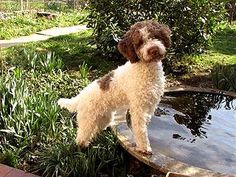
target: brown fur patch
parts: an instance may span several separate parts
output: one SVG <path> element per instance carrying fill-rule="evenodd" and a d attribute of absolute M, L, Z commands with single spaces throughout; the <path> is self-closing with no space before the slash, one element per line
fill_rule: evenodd
<path fill-rule="evenodd" d="M 114 75 L 114 71 L 113 71 L 109 72 L 109 73 L 105 75 L 97 81 L 98 85 L 99 83 L 100 89 L 105 91 L 109 89 L 110 85 L 110 81 L 111 82 Z"/>
<path fill-rule="evenodd" d="M 120 53 L 132 63 L 138 62 L 139 60 L 138 56 L 137 55 L 133 46 L 131 35 L 132 35 L 133 31 L 128 31 L 124 36 L 122 40 L 120 41 L 119 41 L 118 45 L 118 49 Z"/>

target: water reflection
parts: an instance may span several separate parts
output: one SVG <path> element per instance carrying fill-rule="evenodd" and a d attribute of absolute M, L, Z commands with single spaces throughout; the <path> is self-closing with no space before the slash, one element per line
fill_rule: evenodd
<path fill-rule="evenodd" d="M 226 110 L 236 110 L 236 106 L 233 103 L 234 98 L 229 96 L 219 95 L 215 94 L 191 93 L 180 93 L 182 92 L 175 93 L 166 93 L 166 96 L 162 100 L 163 107 L 158 108 L 155 113 L 156 116 L 167 115 L 171 112 L 165 107 L 171 107 L 172 109 L 180 111 L 182 113 L 176 113 L 173 115 L 174 119 L 177 123 L 181 125 L 185 125 L 190 131 L 193 136 L 203 138 L 207 138 L 207 125 L 211 125 L 212 116 L 209 112 L 213 109 L 218 110 L 223 108 Z M 173 138 L 186 140 L 181 135 L 173 134 Z M 194 139 L 193 143 L 196 140 Z"/>
<path fill-rule="evenodd" d="M 172 92 L 170 93 L 166 93 L 164 97 L 156 110 L 155 114 L 152 118 L 148 128 L 148 133 L 153 153 L 159 153 L 194 166 L 212 170 L 216 172 L 231 174 L 236 174 L 236 98 L 219 94 L 211 94 L 192 92 Z M 120 131 L 130 140 L 133 140 L 132 134 L 130 128 L 129 129 L 125 123 L 119 126 Z M 129 115 L 126 119 L 130 120 Z"/>

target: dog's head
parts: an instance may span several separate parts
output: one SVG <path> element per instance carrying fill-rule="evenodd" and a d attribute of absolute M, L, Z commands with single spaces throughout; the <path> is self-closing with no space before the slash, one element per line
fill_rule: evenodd
<path fill-rule="evenodd" d="M 132 26 L 131 26 L 130 30 L 126 32 L 122 39 L 119 41 L 118 45 L 118 49 L 121 54 L 133 63 L 141 61 L 144 62 L 151 62 L 155 61 L 156 62 L 161 60 L 165 57 L 166 51 L 166 49 L 170 47 L 171 43 L 171 41 L 170 37 L 171 31 L 168 26 L 159 23 L 151 20 L 147 20 L 149 21 L 138 22 Z"/>

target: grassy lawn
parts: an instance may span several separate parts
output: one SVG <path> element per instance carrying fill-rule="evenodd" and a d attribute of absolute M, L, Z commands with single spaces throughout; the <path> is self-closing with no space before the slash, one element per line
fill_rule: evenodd
<path fill-rule="evenodd" d="M 186 85 L 208 87 L 214 87 L 223 90 L 232 91 L 236 92 L 236 21 L 232 25 L 226 24 L 222 25 L 221 27 L 213 38 L 212 42 L 207 51 L 201 54 L 192 56 L 187 56 L 180 62 L 176 64 L 180 68 L 184 68 L 187 70 L 186 74 L 175 77 L 170 78 L 176 80 L 182 84 Z"/>
<path fill-rule="evenodd" d="M 231 25 L 224 25 L 221 30 L 220 28 L 218 31 L 212 40 L 213 40 L 211 45 L 208 50 L 204 53 L 197 56 L 193 56 L 187 57 L 187 60 L 193 69 L 193 71 L 199 72 L 206 71 L 210 71 L 216 64 L 229 65 L 236 64 L 236 24 L 235 22 Z"/>
<path fill-rule="evenodd" d="M 28 1 L 28 6 L 26 9 L 26 2 L 24 2 L 24 10 L 31 10 L 44 11 L 52 11 L 67 12 L 72 10 L 73 9 L 73 5 L 69 5 L 68 3 L 62 3 L 55 1 L 50 1 L 46 3 L 43 2 L 45 1 Z M 12 1 L 1 1 L 0 6 L 0 11 L 7 12 L 20 11 L 21 9 L 21 5 L 19 0 L 18 2 Z"/>
<path fill-rule="evenodd" d="M 42 30 L 54 27 L 62 27 L 76 25 L 83 23 L 83 21 L 87 14 L 85 11 L 80 11 L 82 12 L 77 12 L 59 13 L 57 17 L 55 19 L 49 20 L 45 18 L 38 18 L 37 19 L 36 14 L 29 14 L 13 16 L 11 18 L 7 19 L 0 19 L 0 40 L 6 39 L 10 39 L 14 37 L 24 36 L 29 35 Z"/>

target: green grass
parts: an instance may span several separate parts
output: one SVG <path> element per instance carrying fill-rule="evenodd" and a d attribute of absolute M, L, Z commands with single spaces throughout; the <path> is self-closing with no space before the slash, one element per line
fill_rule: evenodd
<path fill-rule="evenodd" d="M 236 33 L 236 21 L 230 25 L 227 23 L 222 23 L 218 28 L 217 32 L 212 39 L 212 41 L 207 51 L 201 54 L 192 56 L 187 56 L 180 61 L 176 63 L 175 67 L 179 70 L 181 75 L 176 77 L 181 80 L 179 81 L 184 81 L 185 83 L 194 85 L 199 81 L 208 87 L 210 86 L 223 90 L 236 92 Z M 209 82 L 209 84 L 205 83 L 203 82 Z"/>
<path fill-rule="evenodd" d="M 73 10 L 73 4 L 69 5 L 71 4 L 66 3 L 62 3 L 55 1 L 49 1 L 46 5 L 42 0 L 41 2 L 37 2 L 29 1 L 28 4 L 28 9 L 26 6 L 26 2 L 24 2 L 24 6 L 23 9 L 26 10 L 36 10 L 41 11 L 39 10 L 49 11 L 56 12 L 54 11 L 61 12 L 69 12 Z M 12 1 L 1 1 L 0 6 L 0 11 L 4 12 L 8 12 L 19 11 L 21 10 L 21 6 L 20 1 L 16 2 Z"/>
<path fill-rule="evenodd" d="M 21 66 L 25 68 L 30 64 L 26 56 L 31 55 L 46 54 L 50 52 L 55 55 L 60 57 L 63 63 L 63 70 L 75 71 L 79 71 L 79 66 L 85 63 L 91 69 L 91 73 L 88 77 L 92 79 L 96 78 L 97 76 L 105 73 L 113 69 L 117 66 L 117 62 L 112 61 L 105 59 L 99 55 L 96 55 L 97 51 L 94 45 L 90 44 L 91 38 L 92 30 L 87 30 L 77 34 L 73 34 L 52 38 L 46 41 L 40 42 L 32 43 L 25 45 L 9 48 L 1 52 L 5 59 L 5 65 L 17 65 Z M 21 58 L 21 60 L 18 59 Z"/>
<path fill-rule="evenodd" d="M 84 10 L 80 12 L 76 12 L 60 13 L 55 19 L 49 20 L 45 18 L 37 18 L 35 14 L 29 14 L 13 16 L 11 18 L 7 19 L 0 19 L 0 40 L 6 39 L 10 39 L 16 37 L 29 35 L 42 30 L 54 27 L 62 27 L 76 25 L 83 23 L 83 21 L 87 14 Z"/>
<path fill-rule="evenodd" d="M 7 12 L 9 12 L 16 11 L 21 9 L 20 4 L 21 3 L 11 2 L 1 2 L 0 5 L 0 11 Z"/>
<path fill-rule="evenodd" d="M 236 64 L 236 23 L 231 24 L 233 25 L 226 24 L 222 25 L 222 26 L 218 31 L 212 40 L 212 43 L 209 48 L 205 53 L 199 55 L 193 56 L 189 56 L 182 62 L 185 62 L 191 67 L 192 71 L 196 72 L 196 73 L 204 71 L 204 72 L 208 72 L 217 64 L 225 65 L 229 65 Z"/>

